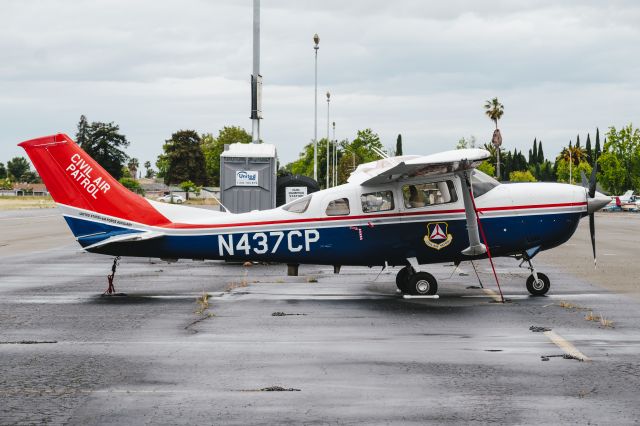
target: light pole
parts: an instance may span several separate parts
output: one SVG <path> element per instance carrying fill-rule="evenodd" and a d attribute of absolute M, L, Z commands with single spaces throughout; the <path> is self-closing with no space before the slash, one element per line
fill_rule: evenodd
<path fill-rule="evenodd" d="M 326 187 L 329 188 L 330 182 L 330 92 L 327 91 L 326 95 L 327 99 L 327 159 L 326 180 Z"/>
<path fill-rule="evenodd" d="M 335 137 L 335 121 L 331 124 L 333 124 L 333 173 L 333 186 L 337 186 L 337 141 Z"/>
<path fill-rule="evenodd" d="M 317 63 L 319 44 L 320 39 L 317 33 L 316 33 L 313 38 L 315 44 L 314 48 L 315 52 L 315 81 L 314 104 L 314 179 L 317 183 L 317 120 Z"/>

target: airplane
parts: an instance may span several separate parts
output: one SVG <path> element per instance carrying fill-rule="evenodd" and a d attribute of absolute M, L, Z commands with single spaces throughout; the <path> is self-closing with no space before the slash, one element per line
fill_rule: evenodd
<path fill-rule="evenodd" d="M 337 274 L 341 265 L 374 266 L 402 266 L 396 277 L 396 286 L 405 295 L 437 297 L 438 281 L 424 268 L 427 264 L 472 260 L 508 256 L 527 263 L 531 273 L 525 286 L 534 297 L 546 294 L 550 287 L 549 277 L 533 268 L 532 260 L 539 252 L 561 245 L 573 235 L 582 216 L 589 216 L 594 262 L 596 258 L 594 213 L 609 202 L 610 198 L 595 191 L 595 167 L 588 188 L 558 183 L 530 183 L 502 184 L 476 168 L 490 156 L 484 149 L 461 149 L 424 156 L 408 155 L 385 158 L 358 166 L 345 184 L 313 193 L 273 209 L 236 214 L 157 202 L 132 193 L 111 176 L 67 135 L 56 134 L 19 143 L 30 158 L 81 247 L 89 252 L 115 256 L 107 292 L 113 292 L 113 278 L 120 255 L 167 259 L 219 259 L 231 261 L 260 261 L 293 264 L 333 265 Z"/>

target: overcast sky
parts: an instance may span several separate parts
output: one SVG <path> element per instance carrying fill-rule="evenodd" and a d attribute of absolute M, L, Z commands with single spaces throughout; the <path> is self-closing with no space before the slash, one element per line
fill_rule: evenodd
<path fill-rule="evenodd" d="M 290 162 L 313 137 L 313 33 L 320 34 L 318 137 L 326 135 L 326 92 L 331 91 L 331 120 L 336 122 L 336 138 L 353 138 L 357 130 L 369 127 L 379 134 L 385 146 L 393 146 L 398 132 L 402 134 L 406 153 L 425 154 L 453 148 L 460 137 L 474 135 L 483 143 L 491 137 L 492 122 L 484 116 L 483 103 L 496 95 L 506 107 L 501 126 L 505 147 L 528 150 L 534 137 L 542 140 L 548 158 L 579 133 L 583 139 L 588 132 L 640 121 L 640 1 L 543 1 L 539 0 L 449 1 L 338 1 L 262 0 L 261 72 L 264 77 L 262 139 L 276 145 L 281 161 Z M 74 137 L 79 116 L 84 113 L 90 121 L 115 121 L 131 142 L 127 154 L 154 163 L 163 143 L 176 130 L 189 129 L 216 134 L 224 125 L 239 125 L 251 131 L 249 85 L 252 63 L 252 1 L 8 0 L 0 0 L 0 56 L 0 162 L 24 153 L 16 146 L 19 141 L 63 131 Z"/>

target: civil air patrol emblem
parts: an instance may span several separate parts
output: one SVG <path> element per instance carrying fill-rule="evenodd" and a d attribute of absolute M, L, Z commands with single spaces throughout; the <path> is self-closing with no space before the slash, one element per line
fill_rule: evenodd
<path fill-rule="evenodd" d="M 452 241 L 452 235 L 448 233 L 448 224 L 445 222 L 432 222 L 427 224 L 427 233 L 424 238 L 425 244 L 429 247 L 439 250 L 449 245 Z"/>

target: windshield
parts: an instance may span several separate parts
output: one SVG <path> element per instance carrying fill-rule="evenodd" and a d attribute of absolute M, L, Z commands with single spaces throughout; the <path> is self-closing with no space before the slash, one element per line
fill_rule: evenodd
<path fill-rule="evenodd" d="M 307 209 L 311 199 L 312 195 L 308 195 L 297 200 L 292 201 L 282 207 L 282 209 L 293 213 L 304 213 Z"/>
<path fill-rule="evenodd" d="M 480 171 L 475 169 L 472 175 L 471 180 L 473 195 L 476 198 L 481 196 L 501 184 L 497 180 Z"/>

